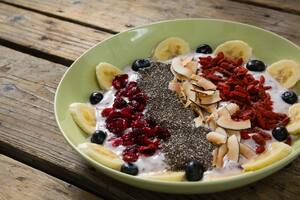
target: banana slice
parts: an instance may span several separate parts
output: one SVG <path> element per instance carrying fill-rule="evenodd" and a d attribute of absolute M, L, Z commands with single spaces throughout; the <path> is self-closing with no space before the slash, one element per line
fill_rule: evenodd
<path fill-rule="evenodd" d="M 178 37 L 170 37 L 166 39 L 159 43 L 154 52 L 154 54 L 153 56 L 155 59 L 163 61 L 168 60 L 175 57 L 179 55 L 187 54 L 190 50 L 189 44 L 185 41 L 182 39 Z"/>
<path fill-rule="evenodd" d="M 97 144 L 91 143 L 85 142 L 87 143 L 80 144 L 78 147 L 78 149 L 96 161 L 107 167 L 118 170 L 120 170 L 121 165 L 125 162 L 119 158 L 115 153 L 106 148 L 102 146 Z"/>
<path fill-rule="evenodd" d="M 253 171 L 258 170 L 274 163 L 282 159 L 288 155 L 292 150 L 292 148 L 288 145 L 282 142 L 275 142 L 271 144 L 271 149 L 268 150 L 242 166 L 244 169 L 244 171 Z"/>
<path fill-rule="evenodd" d="M 104 62 L 100 62 L 96 67 L 96 75 L 100 88 L 104 90 L 109 90 L 112 85 L 112 81 L 114 78 L 116 76 L 122 73 L 122 71 L 118 68 L 111 64 Z"/>
<path fill-rule="evenodd" d="M 290 119 L 289 123 L 286 127 L 289 133 L 292 134 L 296 134 L 300 133 L 300 103 L 297 103 L 289 107 L 288 115 Z"/>
<path fill-rule="evenodd" d="M 143 174 L 139 176 L 139 177 L 143 178 L 156 180 L 163 181 L 168 181 L 177 182 L 184 181 L 185 179 L 185 172 L 183 171 L 167 171 L 165 172 L 151 173 L 147 174 Z"/>
<path fill-rule="evenodd" d="M 73 103 L 69 106 L 69 110 L 74 121 L 82 130 L 88 134 L 92 134 L 95 132 L 96 124 L 96 118 L 95 109 L 91 106 L 87 104 L 83 103 Z"/>
<path fill-rule="evenodd" d="M 223 52 L 225 56 L 230 58 L 234 60 L 236 60 L 240 58 L 242 58 L 244 63 L 245 63 L 248 61 L 252 54 L 252 48 L 246 43 L 240 40 L 230 40 L 232 41 L 228 41 L 221 44 L 216 48 L 214 54 L 216 54 L 220 52 Z"/>
<path fill-rule="evenodd" d="M 268 67 L 267 68 L 267 72 L 275 79 L 284 87 L 286 88 L 290 88 L 294 86 L 300 78 L 300 68 L 299 64 L 292 60 L 281 60 L 279 61 L 274 63 Z"/>

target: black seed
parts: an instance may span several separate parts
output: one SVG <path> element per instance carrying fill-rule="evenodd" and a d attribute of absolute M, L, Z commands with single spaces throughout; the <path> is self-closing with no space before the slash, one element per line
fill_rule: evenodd
<path fill-rule="evenodd" d="M 107 133 L 100 130 L 96 130 L 94 134 L 92 135 L 91 140 L 92 143 L 101 144 L 99 145 L 103 144 L 107 136 Z"/>
<path fill-rule="evenodd" d="M 103 98 L 103 94 L 99 92 L 93 92 L 90 96 L 90 98 L 89 99 L 91 104 L 94 105 L 100 102 Z"/>
<path fill-rule="evenodd" d="M 129 163 L 124 163 L 121 167 L 121 172 L 132 175 L 137 175 L 138 173 L 138 168 L 135 164 Z"/>
<path fill-rule="evenodd" d="M 286 128 L 282 126 L 278 126 L 280 127 L 277 127 L 272 130 L 272 134 L 275 139 L 279 141 L 283 141 L 287 139 L 288 135 L 288 132 Z"/>
<path fill-rule="evenodd" d="M 198 181 L 202 179 L 204 171 L 204 169 L 202 165 L 199 161 L 193 160 L 189 162 L 188 162 L 185 169 L 186 175 L 186 179 L 189 181 Z"/>
<path fill-rule="evenodd" d="M 251 71 L 256 71 L 260 72 L 265 70 L 266 66 L 262 61 L 258 60 L 250 60 L 246 65 L 247 69 Z"/>
<path fill-rule="evenodd" d="M 289 104 L 293 104 L 297 102 L 298 101 L 298 97 L 296 93 L 292 91 L 288 91 L 284 92 L 281 96 L 281 97 L 283 100 L 284 101 Z"/>
<path fill-rule="evenodd" d="M 212 49 L 209 45 L 205 44 L 200 45 L 202 46 L 197 47 L 196 52 L 196 53 L 211 54 L 212 53 Z"/>
<path fill-rule="evenodd" d="M 138 59 L 134 61 L 132 65 L 132 70 L 137 71 L 142 68 L 150 67 L 151 64 L 149 60 L 145 59 Z"/>

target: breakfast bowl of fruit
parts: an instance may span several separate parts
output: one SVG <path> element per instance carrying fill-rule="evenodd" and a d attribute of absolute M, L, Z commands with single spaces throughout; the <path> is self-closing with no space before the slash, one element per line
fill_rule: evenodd
<path fill-rule="evenodd" d="M 87 162 L 101 172 L 121 181 L 140 188 L 169 193 L 205 193 L 226 190 L 242 186 L 261 179 L 279 170 L 295 159 L 300 153 L 300 104 L 298 98 L 300 71 L 300 48 L 293 43 L 271 32 L 249 25 L 229 21 L 206 19 L 189 19 L 160 22 L 132 29 L 114 36 L 96 45 L 76 60 L 64 75 L 57 89 L 55 99 L 55 113 L 57 122 L 66 140 Z"/>

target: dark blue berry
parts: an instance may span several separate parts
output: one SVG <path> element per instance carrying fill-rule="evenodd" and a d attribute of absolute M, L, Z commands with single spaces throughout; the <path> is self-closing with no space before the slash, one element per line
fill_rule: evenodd
<path fill-rule="evenodd" d="M 94 105 L 100 102 L 103 98 L 103 94 L 99 92 L 93 92 L 90 96 L 90 98 L 89 99 L 91 104 Z"/>
<path fill-rule="evenodd" d="M 189 162 L 188 162 L 185 169 L 186 175 L 186 179 L 189 181 L 198 181 L 202 179 L 204 171 L 204 169 L 202 165 L 199 161 L 193 160 Z"/>
<path fill-rule="evenodd" d="M 212 49 L 209 45 L 205 44 L 200 45 L 202 46 L 197 47 L 196 52 L 197 53 L 207 54 L 211 54 L 212 53 Z"/>
<path fill-rule="evenodd" d="M 251 71 L 255 71 L 260 72 L 265 70 L 266 68 L 266 66 L 262 61 L 258 60 L 251 60 L 246 64 L 246 68 Z"/>
<path fill-rule="evenodd" d="M 137 175 L 138 173 L 138 168 L 135 164 L 129 163 L 124 163 L 121 167 L 121 172 L 132 175 Z"/>
<path fill-rule="evenodd" d="M 135 60 L 132 64 L 132 70 L 137 71 L 142 68 L 150 67 L 151 64 L 149 60 L 147 59 L 139 59 Z"/>
<path fill-rule="evenodd" d="M 281 96 L 281 97 L 283 100 L 284 101 L 289 104 L 293 104 L 297 102 L 298 101 L 298 97 L 297 94 L 292 91 L 288 91 L 284 92 Z"/>
<path fill-rule="evenodd" d="M 282 126 L 278 126 L 280 127 L 277 127 L 272 130 L 272 134 L 275 139 L 279 141 L 283 141 L 287 139 L 288 135 L 288 132 L 286 128 Z"/>
<path fill-rule="evenodd" d="M 99 145 L 103 144 L 107 136 L 107 133 L 100 130 L 96 130 L 94 134 L 92 135 L 91 140 L 92 143 L 101 144 Z"/>

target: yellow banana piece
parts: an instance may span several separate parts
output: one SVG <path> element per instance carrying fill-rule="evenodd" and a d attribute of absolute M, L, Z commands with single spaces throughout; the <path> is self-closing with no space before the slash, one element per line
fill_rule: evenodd
<path fill-rule="evenodd" d="M 88 134 L 92 134 L 95 132 L 96 124 L 96 118 L 95 109 L 91 106 L 87 104 L 83 103 L 73 103 L 69 106 L 69 110 L 74 121 L 82 130 Z"/>
<path fill-rule="evenodd" d="M 96 75 L 98 82 L 99 85 L 101 89 L 105 90 L 109 90 L 111 88 L 114 77 L 122 73 L 122 72 L 120 69 L 113 65 L 105 62 L 100 62 L 96 67 Z"/>

